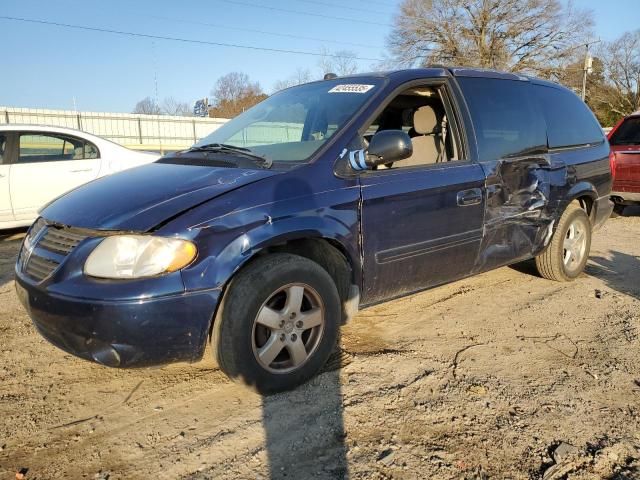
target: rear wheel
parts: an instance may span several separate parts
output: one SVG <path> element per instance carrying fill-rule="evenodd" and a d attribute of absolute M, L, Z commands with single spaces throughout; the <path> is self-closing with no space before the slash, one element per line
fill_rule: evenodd
<path fill-rule="evenodd" d="M 535 258 L 536 267 L 540 275 L 545 278 L 558 281 L 570 281 L 576 278 L 584 269 L 589 255 L 591 240 L 591 223 L 585 211 L 578 205 L 571 203 L 561 217 L 550 243 L 544 252 Z"/>
<path fill-rule="evenodd" d="M 214 355 L 221 369 L 232 379 L 248 385 L 260 393 L 269 393 L 291 389 L 312 377 L 322 368 L 336 343 L 341 317 L 341 306 L 336 286 L 328 273 L 315 262 L 299 256 L 287 254 L 274 254 L 258 259 L 240 272 L 230 283 L 215 319 L 212 340 Z"/>

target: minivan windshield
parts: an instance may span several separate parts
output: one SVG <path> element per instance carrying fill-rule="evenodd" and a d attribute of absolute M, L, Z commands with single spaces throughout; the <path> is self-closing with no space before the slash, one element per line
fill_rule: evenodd
<path fill-rule="evenodd" d="M 609 140 L 611 145 L 640 145 L 640 116 L 627 118 L 615 131 Z"/>
<path fill-rule="evenodd" d="M 382 83 L 382 78 L 363 77 L 327 80 L 311 83 L 290 88 L 277 93 L 231 120 L 195 144 L 193 148 L 197 149 L 216 144 L 245 149 L 249 153 L 263 157 L 269 161 L 298 163 L 307 161 L 338 131 L 345 125 L 380 87 Z"/>

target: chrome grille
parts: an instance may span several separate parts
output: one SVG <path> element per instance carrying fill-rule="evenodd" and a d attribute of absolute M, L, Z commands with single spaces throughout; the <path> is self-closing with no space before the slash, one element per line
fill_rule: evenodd
<path fill-rule="evenodd" d="M 41 225 L 34 225 L 30 234 L 32 244 L 30 245 L 31 254 L 26 256 L 23 266 L 23 270 L 26 275 L 38 282 L 42 281 L 52 274 L 65 258 L 86 236 L 73 231 L 69 228 L 50 225 L 45 225 L 43 221 Z M 39 230 L 46 229 L 41 233 Z"/>
<path fill-rule="evenodd" d="M 58 267 L 59 263 L 55 261 L 51 260 L 32 254 L 25 268 L 25 273 L 36 281 L 42 281 L 47 277 Z"/>
<path fill-rule="evenodd" d="M 38 243 L 38 246 L 45 249 L 66 255 L 68 255 L 86 236 L 73 233 L 68 229 L 53 227 L 49 227 Z"/>

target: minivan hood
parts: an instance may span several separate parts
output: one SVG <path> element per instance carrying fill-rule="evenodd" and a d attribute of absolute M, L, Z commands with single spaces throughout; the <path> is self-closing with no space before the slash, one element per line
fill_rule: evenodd
<path fill-rule="evenodd" d="M 278 174 L 276 171 L 218 167 L 164 163 L 152 163 L 104 177 L 84 185 L 63 195 L 42 210 L 41 215 L 48 220 L 58 223 L 83 228 L 105 230 L 148 231 L 164 221 L 184 211 L 232 190 Z"/>

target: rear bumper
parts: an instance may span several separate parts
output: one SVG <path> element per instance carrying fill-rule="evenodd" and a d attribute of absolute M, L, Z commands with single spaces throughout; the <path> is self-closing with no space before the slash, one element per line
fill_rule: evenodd
<path fill-rule="evenodd" d="M 143 367 L 183 361 L 191 362 L 199 360 L 204 353 L 209 327 L 219 299 L 220 290 L 213 290 L 129 301 L 97 301 L 54 295 L 24 281 L 17 274 L 15 283 L 18 296 L 30 315 L 38 331 L 52 344 L 76 356 L 112 367 Z"/>
<path fill-rule="evenodd" d="M 605 222 L 611 216 L 614 206 L 613 202 L 611 201 L 609 196 L 604 196 L 606 197 L 601 197 L 596 200 L 595 203 L 594 229 L 601 227 Z"/>
<path fill-rule="evenodd" d="M 616 191 L 611 193 L 611 197 L 618 199 L 620 199 L 624 202 L 628 202 L 633 203 L 640 202 L 640 192 L 628 192 Z"/>

